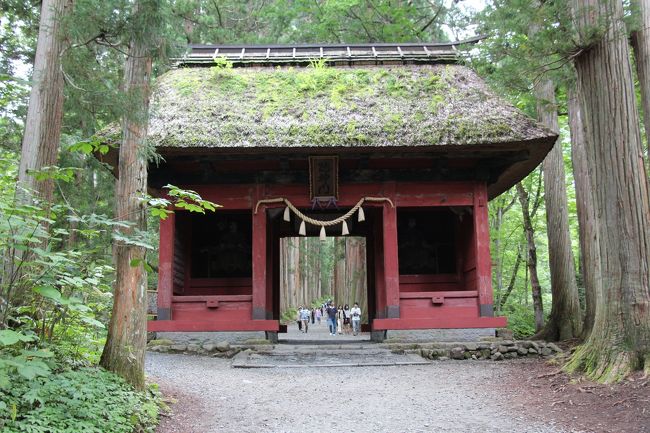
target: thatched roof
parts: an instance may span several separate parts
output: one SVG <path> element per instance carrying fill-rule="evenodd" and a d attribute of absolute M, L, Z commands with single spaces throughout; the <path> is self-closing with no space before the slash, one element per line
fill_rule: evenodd
<path fill-rule="evenodd" d="M 524 177 L 540 163 L 555 142 L 557 135 L 543 127 L 492 92 L 471 69 L 451 62 L 456 61 L 455 46 L 460 43 L 399 46 L 392 44 L 368 47 L 331 46 L 324 49 L 316 46 L 279 47 L 229 47 L 209 46 L 191 47 L 191 53 L 178 62 L 180 66 L 157 78 L 151 108 L 148 138 L 164 155 L 191 153 L 228 153 L 355 152 L 386 153 L 406 151 L 440 152 L 448 157 L 465 152 L 486 155 L 517 154 L 488 185 L 489 197 L 493 198 Z M 119 125 L 112 125 L 98 134 L 101 141 L 118 144 L 120 137 Z"/>
<path fill-rule="evenodd" d="M 174 148 L 287 148 L 323 147 L 334 148 L 381 147 L 480 146 L 484 144 L 509 143 L 551 138 L 555 136 L 491 92 L 477 75 L 467 67 L 456 65 L 402 65 L 397 66 L 338 68 L 232 68 L 224 67 L 175 69 L 158 78 L 149 127 L 149 138 L 157 147 Z"/>

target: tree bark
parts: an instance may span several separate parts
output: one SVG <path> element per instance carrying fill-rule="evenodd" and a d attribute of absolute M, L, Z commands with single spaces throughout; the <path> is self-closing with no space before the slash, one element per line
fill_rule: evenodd
<path fill-rule="evenodd" d="M 32 172 L 56 165 L 58 154 L 63 113 L 64 83 L 61 67 L 60 58 L 64 43 L 59 34 L 60 20 L 69 10 L 71 0 L 44 0 L 42 4 L 37 45 L 33 71 L 32 84 L 22 144 L 16 195 L 17 202 L 24 204 L 43 203 L 44 207 L 49 207 L 52 201 L 54 184 L 52 179 L 37 181 Z M 18 263 L 29 260 L 30 252 L 8 249 L 3 253 L 0 274 L 0 327 L 4 322 L 12 307 L 25 304 L 31 288 L 22 283 L 24 274 Z M 47 228 L 49 224 L 42 222 L 42 227 Z"/>
<path fill-rule="evenodd" d="M 645 368 L 646 373 L 650 373 L 650 207 L 648 201 L 648 182 L 645 172 L 626 30 L 623 20 L 623 6 L 620 0 L 572 0 L 574 19 L 586 49 L 575 57 L 578 90 L 585 128 L 585 143 L 594 203 L 597 213 L 596 223 L 600 253 L 602 282 L 601 291 L 602 301 L 597 304 L 592 332 L 584 345 L 577 349 L 567 369 L 585 371 L 588 377 L 605 382 L 617 381 L 636 369 Z M 593 34 L 594 28 L 604 28 L 602 34 Z M 587 41 L 583 35 L 591 35 Z"/>
<path fill-rule="evenodd" d="M 143 262 L 145 258 L 145 248 L 114 240 L 114 251 L 116 274 L 113 311 L 109 325 L 107 341 L 99 365 L 123 377 L 137 389 L 144 389 L 144 359 L 146 344 L 146 296 L 147 280 Z M 140 198 L 147 192 L 147 162 L 144 158 L 142 149 L 146 144 L 147 126 L 147 116 L 149 104 L 152 61 L 146 45 L 140 38 L 134 38 L 129 48 L 124 74 L 125 90 L 133 99 L 136 109 L 125 114 L 122 123 L 123 136 L 119 152 L 119 176 L 116 189 L 116 219 L 130 223 L 130 228 L 118 228 L 118 233 L 124 236 L 132 236 L 136 230 L 144 230 L 146 222 L 146 207 Z"/>
<path fill-rule="evenodd" d="M 634 12 L 638 11 L 638 29 L 631 33 L 631 40 L 634 53 L 637 73 L 641 96 L 641 103 L 643 111 L 643 122 L 646 135 L 646 140 L 649 140 L 650 134 L 650 2 L 647 0 L 632 0 Z M 647 150 L 650 154 L 650 145 Z"/>
<path fill-rule="evenodd" d="M 566 179 L 561 141 L 556 143 L 543 161 L 544 196 L 546 212 L 549 259 L 551 278 L 552 305 L 549 319 L 542 331 L 537 334 L 538 338 L 555 341 L 575 338 L 581 334 L 582 320 L 576 280 L 574 256 L 572 252 L 568 216 L 568 201 L 566 191 Z M 535 85 L 534 93 L 537 99 L 537 111 L 539 121 L 554 132 L 559 133 L 558 119 L 554 83 L 549 79 L 544 79 Z"/>
<path fill-rule="evenodd" d="M 542 291 L 537 272 L 537 261 L 536 246 L 534 238 L 534 229 L 532 224 L 529 203 L 529 195 L 521 183 L 517 183 L 516 186 L 518 197 L 522 210 L 523 223 L 527 241 L 527 268 L 529 272 L 533 302 L 534 313 L 535 317 L 535 327 L 537 333 L 543 328 L 544 323 L 542 297 L 541 293 Z"/>
<path fill-rule="evenodd" d="M 492 255 L 494 259 L 493 265 L 495 285 L 494 289 L 495 301 L 495 313 L 498 313 L 504 304 L 502 301 L 503 291 L 504 255 L 502 249 L 502 244 L 501 240 L 502 236 L 501 230 L 503 226 L 504 217 L 517 200 L 517 196 L 508 194 L 504 194 L 492 201 L 490 207 L 493 211 L 490 216 L 490 230 L 493 241 Z M 517 263 L 521 260 L 519 249 Z M 503 248 L 504 251 L 508 249 L 507 243 Z M 519 264 L 515 267 L 518 269 Z"/>
<path fill-rule="evenodd" d="M 60 58 L 65 43 L 59 34 L 61 18 L 70 10 L 71 0 L 43 0 L 42 5 L 36 54 L 33 71 L 32 85 L 22 144 L 18 181 L 19 190 L 17 195 L 21 202 L 28 203 L 37 198 L 46 203 L 51 203 L 54 185 L 51 179 L 39 181 L 29 173 L 56 165 L 59 147 L 63 113 L 64 91 L 64 81 Z"/>
<path fill-rule="evenodd" d="M 517 255 L 510 281 L 503 295 L 497 304 L 497 313 L 501 311 L 505 305 L 508 299 L 514 288 L 516 281 L 518 271 L 522 260 L 521 245 L 519 245 L 518 248 Z"/>
<path fill-rule="evenodd" d="M 578 97 L 574 86 L 570 86 L 567 93 L 567 101 L 569 125 L 571 137 L 572 163 L 574 177 L 581 255 L 581 265 L 585 291 L 585 313 L 582 334 L 583 339 L 587 338 L 593 327 L 596 305 L 598 301 L 597 296 L 601 293 L 600 254 L 598 246 L 598 233 L 596 229 L 596 215 L 594 205 L 585 145 L 584 129 Z"/>

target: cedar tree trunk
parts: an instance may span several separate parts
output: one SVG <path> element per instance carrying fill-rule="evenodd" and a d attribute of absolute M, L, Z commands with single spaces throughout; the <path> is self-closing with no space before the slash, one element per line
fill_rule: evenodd
<path fill-rule="evenodd" d="M 143 262 L 145 258 L 145 251 L 143 247 L 128 244 L 121 241 L 114 241 L 114 252 L 116 271 L 116 278 L 113 309 L 108 331 L 108 337 L 100 362 L 103 367 L 120 375 L 139 390 L 144 388 L 144 359 L 146 344 L 146 296 L 147 280 Z M 139 198 L 146 193 L 147 179 L 147 162 L 144 158 L 142 150 L 145 145 L 150 90 L 149 85 L 152 61 L 146 46 L 142 41 L 134 39 L 131 43 L 124 73 L 125 90 L 136 103 L 137 109 L 125 115 L 122 122 L 123 136 L 119 152 L 119 176 L 116 189 L 116 216 L 118 220 L 131 223 L 132 227 L 117 229 L 123 235 L 133 235 L 135 229 L 144 230 L 146 221 L 146 206 Z"/>
<path fill-rule="evenodd" d="M 629 54 L 629 48 L 623 16 L 623 6 L 621 0 L 571 0 L 576 22 L 585 50 L 575 56 L 578 90 L 585 128 L 585 142 L 595 209 L 601 262 L 602 302 L 597 302 L 593 328 L 585 344 L 578 349 L 567 366 L 568 370 L 582 370 L 591 378 L 605 382 L 617 381 L 636 369 L 644 368 L 650 374 L 650 207 L 648 201 L 648 184 L 645 172 Z M 594 28 L 603 28 L 602 33 L 594 34 Z M 584 35 L 589 35 L 590 40 L 584 40 Z"/>
<path fill-rule="evenodd" d="M 638 11 L 638 19 L 639 17 L 638 30 L 631 32 L 631 37 L 632 45 L 635 57 L 637 74 L 639 83 L 643 113 L 643 122 L 647 140 L 650 140 L 650 2 L 647 0 L 637 0 L 633 2 L 634 6 L 633 10 Z M 650 145 L 648 151 L 650 153 Z"/>
<path fill-rule="evenodd" d="M 568 217 L 565 170 L 561 142 L 557 142 L 543 161 L 544 196 L 546 212 L 549 258 L 551 277 L 552 306 L 548 322 L 537 337 L 548 340 L 564 340 L 577 337 L 581 334 L 582 321 L 570 235 Z M 554 83 L 549 79 L 544 79 L 535 86 L 535 95 L 537 99 L 537 111 L 539 121 L 554 132 L 559 132 Z"/>
<path fill-rule="evenodd" d="M 42 4 L 37 45 L 33 71 L 32 84 L 22 144 L 16 195 L 18 203 L 31 204 L 35 201 L 40 201 L 48 208 L 52 200 L 54 184 L 53 179 L 38 181 L 31 173 L 55 165 L 57 161 L 63 113 L 64 89 L 64 81 L 61 66 L 60 57 L 64 44 L 59 34 L 60 22 L 63 15 L 69 11 L 70 0 L 44 0 Z M 0 327 L 4 322 L 12 306 L 25 304 L 27 294 L 32 288 L 21 284 L 23 274 L 18 263 L 28 260 L 30 252 L 8 249 L 3 254 L 0 272 Z M 48 223 L 42 223 L 43 228 L 47 228 Z"/>
<path fill-rule="evenodd" d="M 43 0 L 41 10 L 38 39 L 33 74 L 32 85 L 22 144 L 18 181 L 19 188 L 18 197 L 24 203 L 30 202 L 33 194 L 45 203 L 51 203 L 54 185 L 52 180 L 37 181 L 30 173 L 56 164 L 58 153 L 63 114 L 64 90 L 64 81 L 60 58 L 64 45 L 59 33 L 61 19 L 71 6 L 71 0 Z"/>
<path fill-rule="evenodd" d="M 518 197 L 522 210 L 523 221 L 527 242 L 527 268 L 529 272 L 530 278 L 535 320 L 535 328 L 538 333 L 542 329 L 544 324 L 541 288 L 537 272 L 537 262 L 536 247 L 534 237 L 534 230 L 531 219 L 529 201 L 529 195 L 521 183 L 517 183 L 516 186 Z"/>
<path fill-rule="evenodd" d="M 598 245 L 598 233 L 596 229 L 596 217 L 589 174 L 585 145 L 584 126 L 582 122 L 580 107 L 575 87 L 570 85 L 567 95 L 568 118 L 571 137 L 572 163 L 574 178 L 581 254 L 581 258 L 585 291 L 585 314 L 582 335 L 583 340 L 587 338 L 593 327 L 597 297 L 601 293 L 600 256 Z"/>

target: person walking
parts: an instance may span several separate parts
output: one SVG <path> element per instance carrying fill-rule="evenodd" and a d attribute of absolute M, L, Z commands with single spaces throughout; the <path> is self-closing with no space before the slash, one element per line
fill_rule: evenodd
<path fill-rule="evenodd" d="M 351 332 L 350 309 L 348 304 L 345 304 L 343 308 L 343 333 L 348 336 Z"/>
<path fill-rule="evenodd" d="M 340 335 L 342 334 L 343 316 L 343 310 L 341 305 L 339 305 L 337 311 L 337 320 L 336 333 Z"/>
<path fill-rule="evenodd" d="M 350 312 L 351 316 L 352 327 L 353 335 L 355 336 L 359 334 L 360 330 L 361 314 L 361 310 L 359 306 L 358 302 L 355 302 Z"/>
<path fill-rule="evenodd" d="M 330 303 L 327 308 L 328 324 L 330 332 L 330 335 L 336 335 L 337 327 L 336 322 L 337 324 L 337 309 L 334 305 L 333 301 L 330 301 Z"/>
<path fill-rule="evenodd" d="M 305 307 L 300 310 L 300 315 L 302 324 L 303 332 L 306 333 L 308 332 L 308 327 L 310 319 L 310 311 L 309 309 Z"/>
<path fill-rule="evenodd" d="M 321 308 L 317 308 L 315 311 L 315 318 L 318 325 L 322 324 L 321 323 L 321 321 L 322 313 Z"/>
<path fill-rule="evenodd" d="M 315 322 L 315 308 L 312 308 L 310 312 L 311 324 L 313 325 Z"/>
<path fill-rule="evenodd" d="M 302 306 L 299 306 L 297 310 L 297 314 L 296 321 L 297 322 L 299 331 L 302 331 L 302 329 L 301 312 L 303 308 Z"/>

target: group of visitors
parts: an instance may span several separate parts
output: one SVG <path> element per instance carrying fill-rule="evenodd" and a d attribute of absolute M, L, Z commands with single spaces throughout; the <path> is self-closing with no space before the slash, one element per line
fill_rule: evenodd
<path fill-rule="evenodd" d="M 298 314 L 297 321 L 299 330 L 306 333 L 308 330 L 309 321 L 312 324 L 316 323 L 320 325 L 322 316 L 322 310 L 319 308 L 314 308 L 310 309 L 306 307 L 300 306 L 298 309 Z"/>
<path fill-rule="evenodd" d="M 320 325 L 322 317 L 326 316 L 330 334 L 332 336 L 344 334 L 357 336 L 360 332 L 361 317 L 362 313 L 358 303 L 356 301 L 351 309 L 348 304 L 336 306 L 333 301 L 329 300 L 318 308 L 308 308 L 301 305 L 298 309 L 298 313 L 297 321 L 299 330 L 304 333 L 308 332 L 309 321 L 312 325 L 316 322 Z"/>

